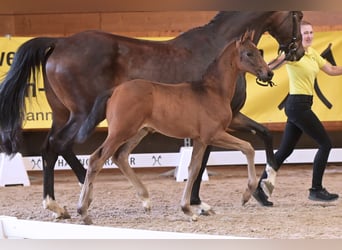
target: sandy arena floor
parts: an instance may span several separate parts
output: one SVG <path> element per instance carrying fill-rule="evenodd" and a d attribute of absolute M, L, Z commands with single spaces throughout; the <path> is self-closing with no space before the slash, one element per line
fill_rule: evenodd
<path fill-rule="evenodd" d="M 209 181 L 203 182 L 201 189 L 201 199 L 213 207 L 216 214 L 208 216 L 200 216 L 198 222 L 190 222 L 180 209 L 180 201 L 185 182 L 176 182 L 173 177 L 164 175 L 169 169 L 135 169 L 148 188 L 152 199 L 152 211 L 148 213 L 144 212 L 139 199 L 135 196 L 135 192 L 131 185 L 118 170 L 103 170 L 96 179 L 94 191 L 94 200 L 89 210 L 95 225 L 129 228 L 192 233 L 201 233 L 219 235 L 231 235 L 245 237 L 273 239 L 336 239 L 342 237 L 342 205 L 341 200 L 330 203 L 315 202 L 308 200 L 308 188 L 310 187 L 312 171 L 310 165 L 286 165 L 280 171 L 277 178 L 277 185 L 272 197 L 275 206 L 267 208 L 262 207 L 252 198 L 245 206 L 241 206 L 241 196 L 247 184 L 247 171 L 245 166 L 239 166 L 209 167 Z M 0 215 L 14 216 L 20 219 L 47 221 L 53 221 L 52 214 L 42 208 L 42 179 L 41 172 L 29 172 L 31 186 L 27 187 L 19 186 L 0 187 Z M 56 198 L 60 205 L 67 206 L 72 219 L 55 221 L 57 223 L 64 223 L 83 224 L 76 211 L 76 207 L 80 190 L 75 176 L 69 171 L 56 171 L 55 184 Z M 342 165 L 331 165 L 327 167 L 324 179 L 324 186 L 331 192 L 342 194 Z M 260 165 L 257 170 L 258 177 L 263 169 Z"/>

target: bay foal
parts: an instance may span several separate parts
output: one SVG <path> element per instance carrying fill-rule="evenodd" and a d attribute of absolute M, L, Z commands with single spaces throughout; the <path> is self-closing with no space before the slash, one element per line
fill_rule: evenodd
<path fill-rule="evenodd" d="M 254 32 L 247 31 L 240 39 L 230 43 L 216 59 L 211 63 L 200 82 L 194 82 L 174 84 L 164 84 L 140 79 L 128 81 L 116 87 L 107 104 L 106 116 L 108 124 L 108 136 L 102 145 L 91 155 L 85 181 L 80 196 L 78 207 L 78 212 L 86 224 L 93 223 L 87 212 L 92 199 L 93 183 L 96 176 L 102 168 L 106 160 L 111 157 L 123 173 L 131 182 L 136 189 L 138 195 L 143 202 L 143 206 L 146 210 L 150 210 L 150 203 L 149 194 L 146 188 L 135 174 L 128 162 L 128 156 L 141 139 L 152 131 L 157 131 L 167 136 L 178 138 L 191 138 L 193 142 L 193 152 L 189 170 L 189 175 L 181 201 L 181 207 L 184 213 L 193 220 L 197 220 L 197 215 L 191 210 L 190 199 L 192 186 L 199 173 L 203 156 L 207 145 L 211 145 L 229 149 L 240 150 L 247 156 L 248 174 L 248 184 L 242 200 L 243 204 L 249 200 L 257 186 L 257 182 L 254 161 L 254 149 L 249 143 L 226 133 L 232 119 L 231 101 L 234 95 L 236 81 L 238 76 L 242 72 L 250 72 L 263 81 L 270 81 L 273 74 L 252 41 Z"/>

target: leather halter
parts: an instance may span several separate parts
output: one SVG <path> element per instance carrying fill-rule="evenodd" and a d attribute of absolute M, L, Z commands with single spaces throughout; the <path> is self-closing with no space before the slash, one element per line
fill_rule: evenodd
<path fill-rule="evenodd" d="M 277 52 L 284 51 L 286 55 L 285 60 L 289 60 L 293 54 L 294 55 L 297 51 L 298 47 L 296 43 L 297 42 L 297 38 L 296 35 L 298 30 L 298 26 L 297 19 L 298 21 L 298 16 L 297 12 L 293 11 L 291 11 L 292 15 L 293 27 L 292 34 L 292 38 L 290 42 L 286 45 L 282 45 L 282 43 L 279 47 L 279 51 Z"/>
<path fill-rule="evenodd" d="M 279 45 L 278 54 L 280 56 L 281 52 L 285 52 L 285 57 L 279 64 L 275 66 L 275 68 L 281 64 L 284 62 L 282 61 L 291 60 L 289 59 L 293 56 L 292 55 L 296 54 L 298 47 L 296 43 L 297 39 L 296 35 L 298 30 L 298 23 L 297 25 L 298 16 L 297 12 L 293 11 L 291 11 L 292 15 L 293 26 L 292 35 L 291 41 L 286 45 L 281 44 Z M 277 85 L 272 81 L 264 82 L 257 78 L 256 79 L 256 83 L 261 86 L 267 87 L 268 86 L 272 87 Z M 278 56 L 274 61 L 277 60 Z"/>

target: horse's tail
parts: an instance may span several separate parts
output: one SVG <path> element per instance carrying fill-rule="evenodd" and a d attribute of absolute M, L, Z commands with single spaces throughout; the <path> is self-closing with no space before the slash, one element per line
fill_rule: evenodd
<path fill-rule="evenodd" d="M 77 143 L 83 143 L 88 137 L 98 124 L 105 118 L 107 101 L 113 93 L 113 89 L 111 89 L 104 92 L 96 98 L 96 99 L 93 106 L 91 111 L 79 130 L 77 134 L 75 139 Z"/>
<path fill-rule="evenodd" d="M 46 60 L 54 48 L 54 38 L 33 38 L 20 46 L 15 54 L 11 67 L 0 86 L 0 150 L 9 155 L 14 154 L 18 152 L 21 139 L 22 125 L 25 115 L 25 97 L 27 93 L 28 82 L 32 81 L 36 82 L 41 66 L 44 71 Z"/>

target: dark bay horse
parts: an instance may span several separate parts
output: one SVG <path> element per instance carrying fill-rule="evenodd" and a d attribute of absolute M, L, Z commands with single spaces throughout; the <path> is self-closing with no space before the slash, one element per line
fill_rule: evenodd
<path fill-rule="evenodd" d="M 75 142 L 83 142 L 90 134 L 98 123 L 105 118 L 105 103 L 96 110 L 97 116 L 89 127 L 82 127 L 93 107 L 96 100 L 104 93 L 125 81 L 138 78 L 169 83 L 199 80 L 208 66 L 228 42 L 240 36 L 248 28 L 255 30 L 254 42 L 257 43 L 264 32 L 269 32 L 277 41 L 281 50 L 285 51 L 288 60 L 298 60 L 304 52 L 301 42 L 300 23 L 302 12 L 289 11 L 243 12 L 220 12 L 206 25 L 192 29 L 171 40 L 164 42 L 155 42 L 124 37 L 97 31 L 80 32 L 69 37 L 57 38 L 40 37 L 32 39 L 22 44 L 16 53 L 11 67 L 0 87 L 0 123 L 1 151 L 10 154 L 18 153 L 23 119 L 25 115 L 25 93 L 29 82 L 41 66 L 46 96 L 52 111 L 53 121 L 42 150 L 44 184 L 43 201 L 44 207 L 53 211 L 57 218 L 68 218 L 70 214 L 56 203 L 54 192 L 54 168 L 58 155 L 62 155 L 75 173 L 80 183 L 84 182 L 86 171 L 73 152 L 72 147 Z M 253 131 L 265 141 L 268 165 L 274 165 L 272 138 L 267 129 L 239 112 L 245 102 L 246 90 L 243 73 L 239 78 L 242 83 L 238 84 L 232 103 L 233 114 L 232 129 L 247 131 Z M 194 203 L 201 203 L 199 196 L 200 179 L 194 191 Z"/>
<path fill-rule="evenodd" d="M 226 133 L 233 116 L 230 104 L 233 98 L 239 73 L 249 72 L 264 81 L 271 81 L 273 73 L 261 56 L 260 52 L 252 41 L 253 32 L 248 31 L 241 38 L 228 44 L 223 51 L 210 65 L 200 81 L 175 84 L 163 84 L 142 79 L 128 81 L 116 87 L 107 104 L 106 116 L 108 124 L 108 135 L 102 145 L 91 155 L 85 181 L 80 196 L 78 207 L 78 211 L 86 224 L 93 224 L 87 212 L 93 197 L 93 189 L 95 178 L 103 167 L 106 160 L 112 157 L 113 161 L 131 182 L 136 189 L 138 196 L 142 199 L 144 210 L 150 210 L 150 203 L 149 194 L 146 188 L 135 174 L 128 162 L 129 155 L 138 143 L 151 131 L 156 131 L 170 137 L 181 138 L 191 138 L 193 142 L 193 151 L 189 171 L 189 176 L 186 184 L 181 202 L 182 211 L 193 220 L 197 220 L 197 214 L 194 214 L 190 206 L 190 200 L 191 192 L 194 182 L 198 175 L 205 150 L 208 144 L 229 149 L 240 150 L 246 155 L 248 165 L 248 179 L 247 188 L 242 197 L 243 204 L 249 200 L 257 185 L 257 181 L 254 160 L 254 149 L 249 143 Z"/>

